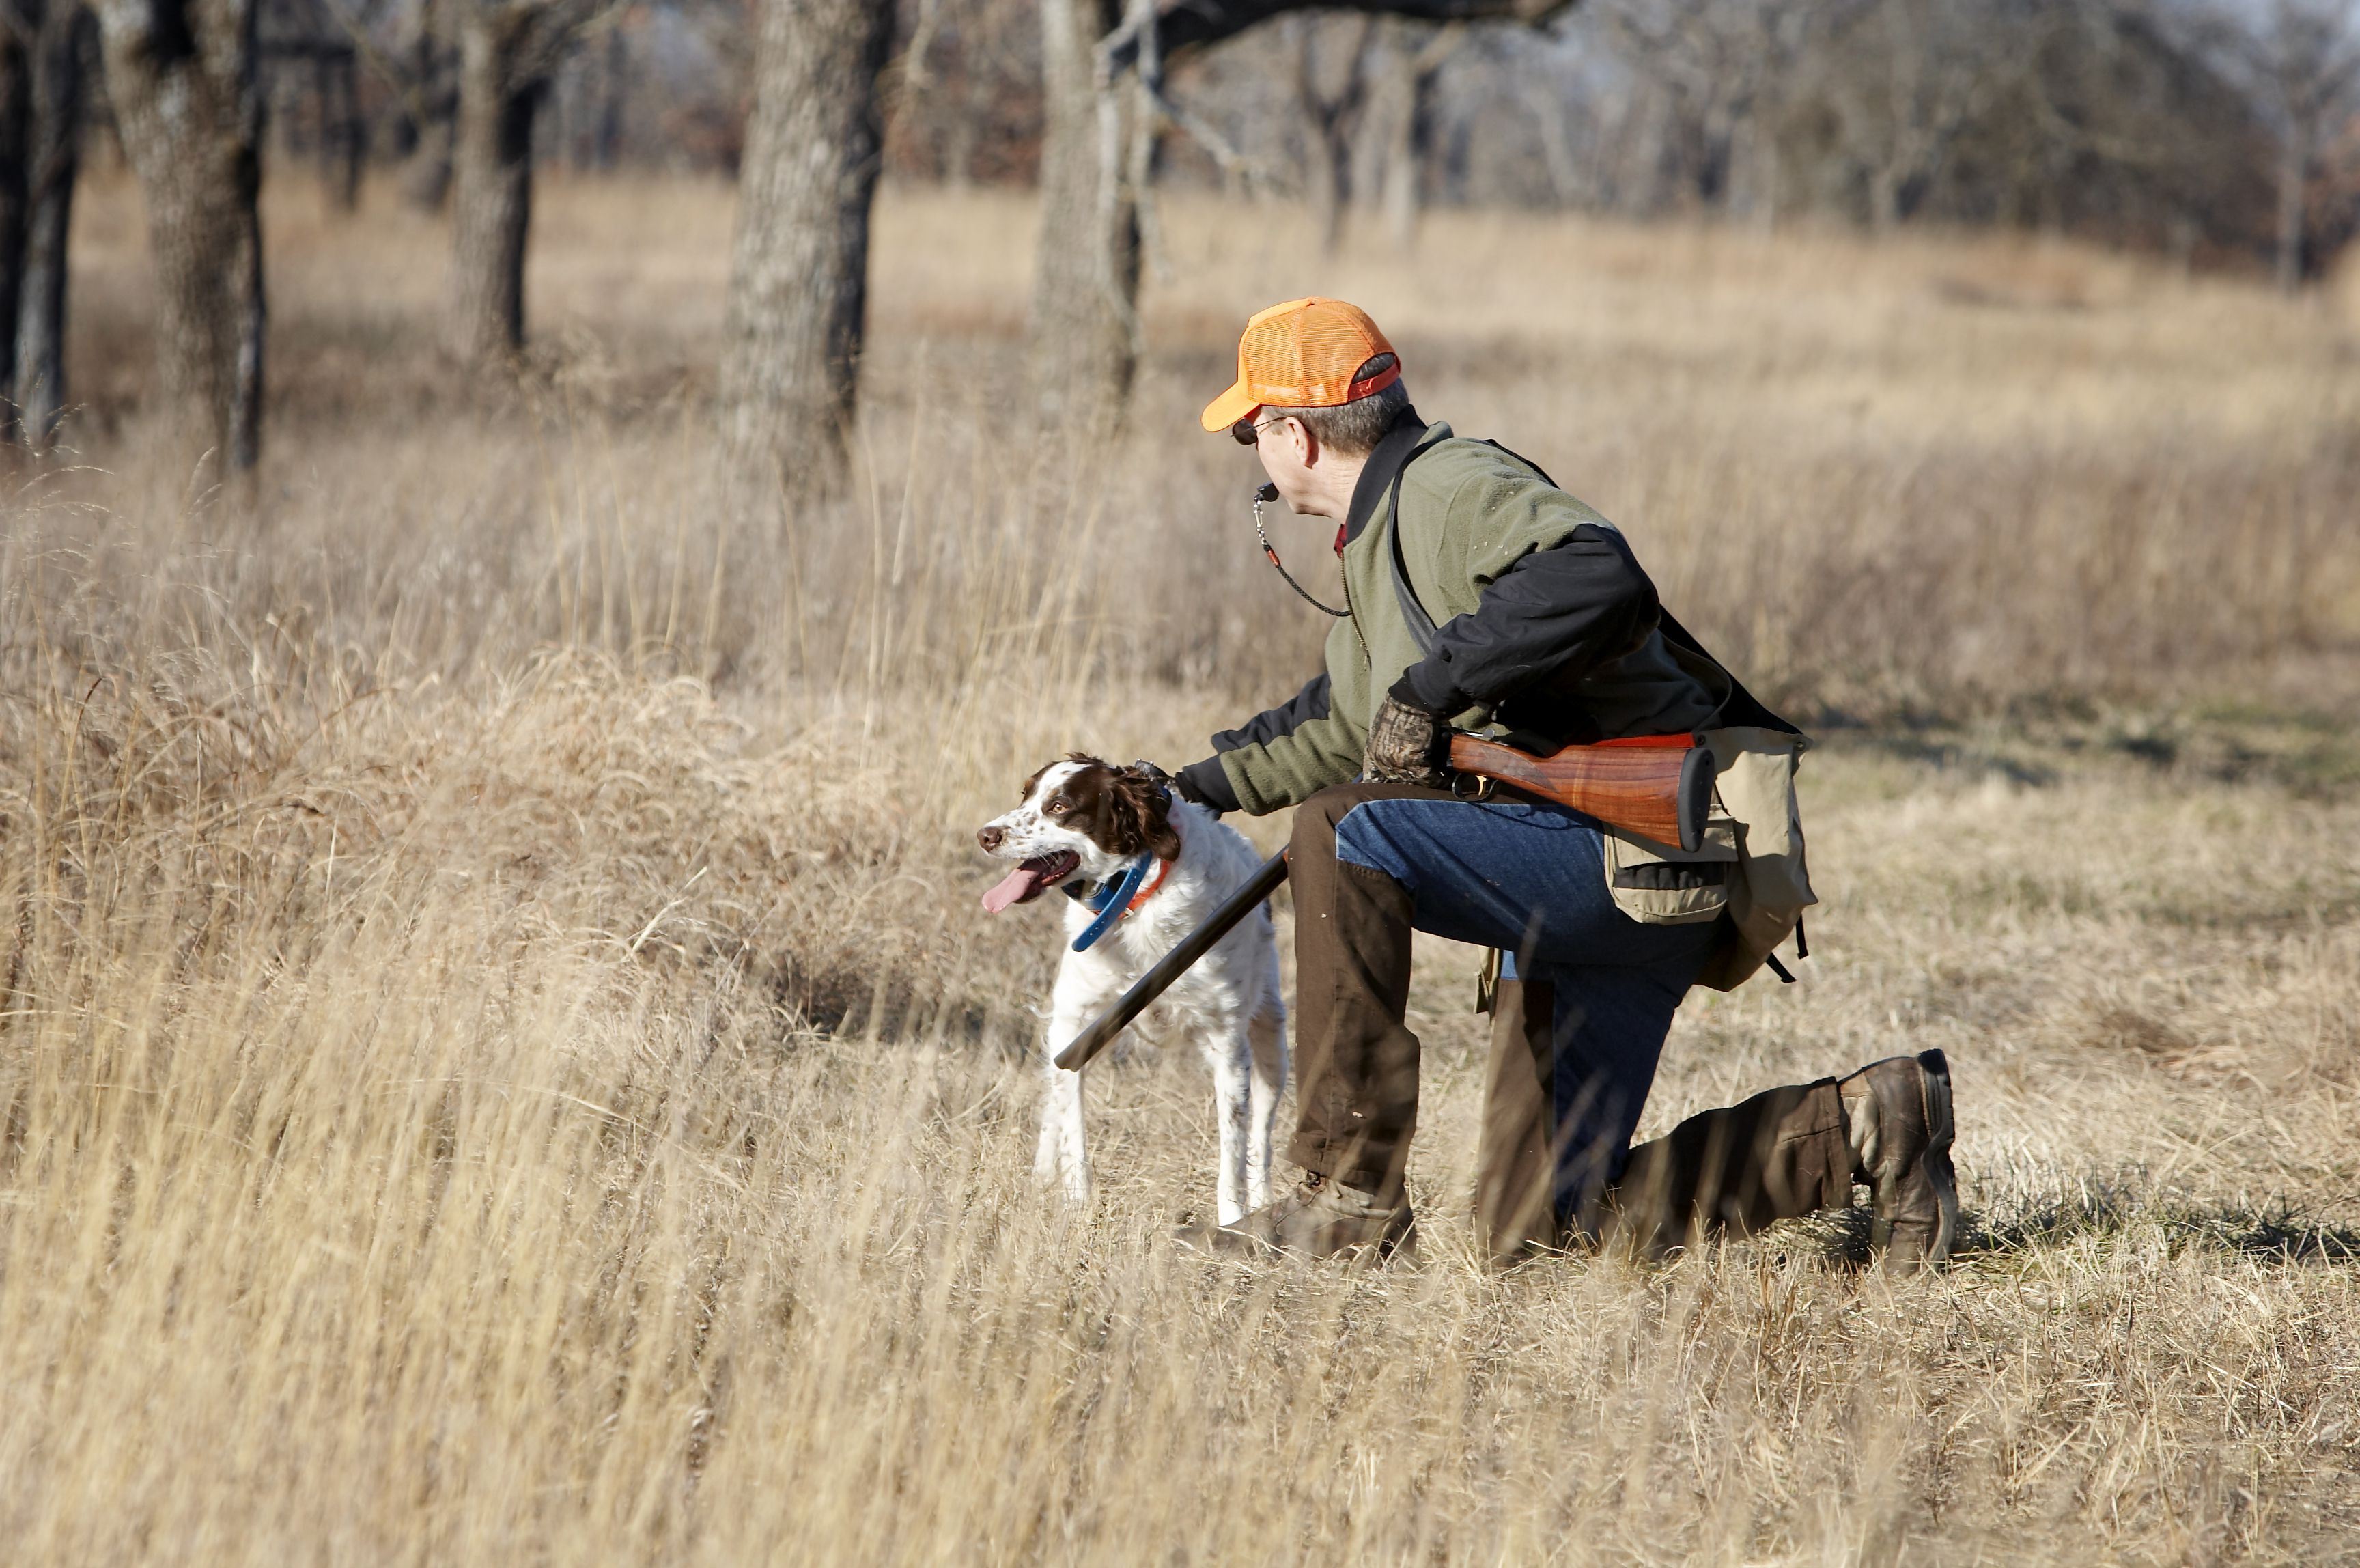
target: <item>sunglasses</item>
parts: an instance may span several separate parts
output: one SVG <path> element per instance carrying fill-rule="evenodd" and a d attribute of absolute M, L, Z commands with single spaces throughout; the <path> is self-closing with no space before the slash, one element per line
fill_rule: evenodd
<path fill-rule="evenodd" d="M 1241 419 L 1231 426 L 1229 433 L 1241 446 L 1257 446 L 1260 429 L 1283 422 L 1286 416 L 1276 416 L 1257 423 L 1248 419 Z"/>

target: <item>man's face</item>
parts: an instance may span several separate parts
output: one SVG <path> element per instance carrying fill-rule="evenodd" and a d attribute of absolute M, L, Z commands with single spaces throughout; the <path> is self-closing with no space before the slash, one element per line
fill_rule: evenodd
<path fill-rule="evenodd" d="M 1271 416 L 1266 411 L 1256 411 L 1256 451 L 1267 476 L 1291 510 L 1302 515 L 1313 495 L 1313 473 L 1319 455 L 1317 441 L 1296 418 Z"/>

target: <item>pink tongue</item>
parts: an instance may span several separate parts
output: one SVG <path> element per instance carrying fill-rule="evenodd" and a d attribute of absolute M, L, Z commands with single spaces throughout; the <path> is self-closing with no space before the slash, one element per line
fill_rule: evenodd
<path fill-rule="evenodd" d="M 982 894 L 982 905 L 987 913 L 997 914 L 1036 894 L 1040 890 L 1044 875 L 1043 871 L 1030 864 L 1022 864 L 1009 873 L 1007 878 Z"/>

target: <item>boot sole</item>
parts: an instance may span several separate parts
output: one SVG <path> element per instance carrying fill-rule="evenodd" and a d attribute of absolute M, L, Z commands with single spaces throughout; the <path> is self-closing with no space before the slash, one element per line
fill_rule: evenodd
<path fill-rule="evenodd" d="M 1934 1191 L 1939 1214 L 1937 1230 L 1923 1261 L 1928 1267 L 1947 1265 L 1957 1235 L 1959 1207 L 1951 1151 L 1955 1133 L 1951 1082 L 1946 1055 L 1938 1047 L 1918 1055 L 1929 1142 L 1920 1163 Z"/>

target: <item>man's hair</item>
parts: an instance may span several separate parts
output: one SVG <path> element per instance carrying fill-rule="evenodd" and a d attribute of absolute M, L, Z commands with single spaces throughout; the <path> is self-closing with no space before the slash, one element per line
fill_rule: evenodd
<path fill-rule="evenodd" d="M 1344 456 L 1363 456 L 1373 451 L 1401 412 L 1410 406 L 1405 382 L 1398 377 L 1382 390 L 1340 405 L 1313 408 L 1264 407 L 1261 418 L 1291 417 L 1300 421 L 1322 446 Z M 1359 381 L 1378 375 L 1395 363 L 1395 356 L 1382 353 L 1362 364 L 1352 379 Z"/>

